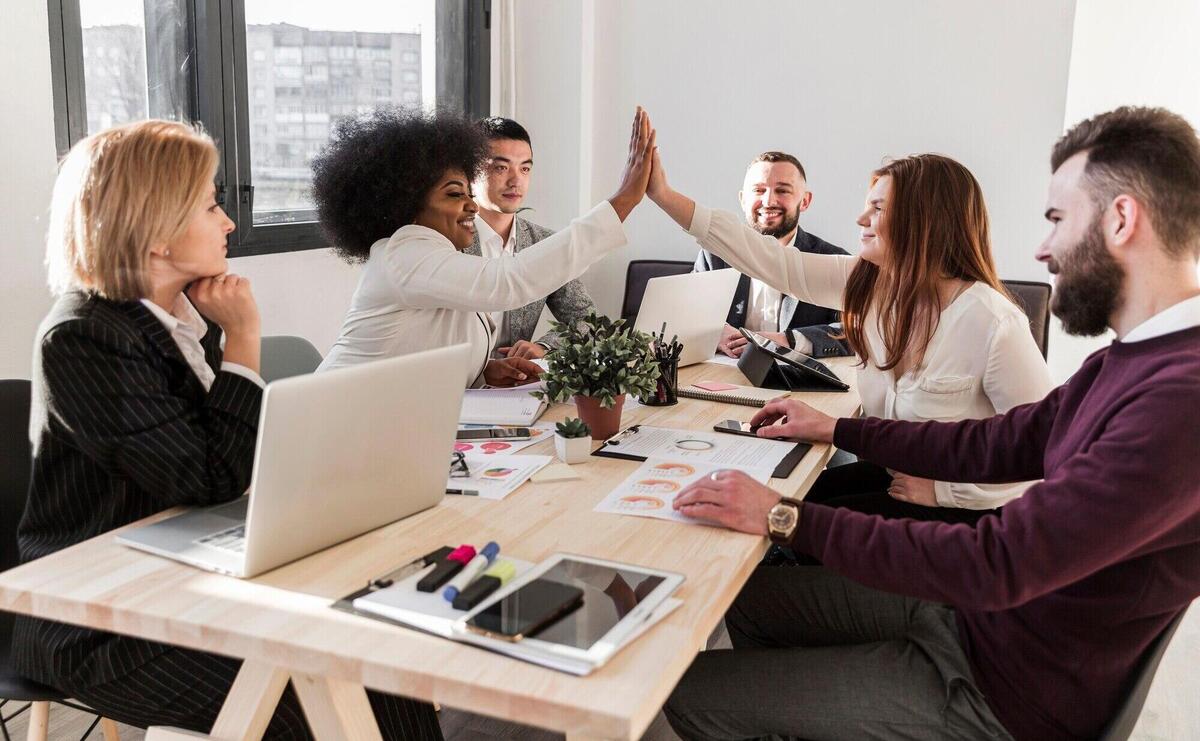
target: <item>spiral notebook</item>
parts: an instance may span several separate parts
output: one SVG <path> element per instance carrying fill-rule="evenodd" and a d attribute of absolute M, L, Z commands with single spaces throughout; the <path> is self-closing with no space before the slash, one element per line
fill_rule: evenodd
<path fill-rule="evenodd" d="M 703 381 L 681 388 L 677 393 L 681 397 L 756 407 L 762 407 L 769 401 L 779 398 L 787 397 L 790 392 L 780 390 L 768 389 L 730 384 L 712 381 Z"/>

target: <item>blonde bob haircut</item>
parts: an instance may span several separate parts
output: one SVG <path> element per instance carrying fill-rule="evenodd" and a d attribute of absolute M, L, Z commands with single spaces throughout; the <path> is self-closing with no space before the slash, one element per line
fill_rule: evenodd
<path fill-rule="evenodd" d="M 149 260 L 152 247 L 173 242 L 188 228 L 194 210 L 208 197 L 218 163 L 218 153 L 210 137 L 193 125 L 162 120 L 147 120 L 116 127 L 88 136 L 75 145 L 61 163 L 51 202 L 46 254 L 49 288 L 56 294 L 81 289 L 114 301 L 134 301 L 151 295 Z"/>

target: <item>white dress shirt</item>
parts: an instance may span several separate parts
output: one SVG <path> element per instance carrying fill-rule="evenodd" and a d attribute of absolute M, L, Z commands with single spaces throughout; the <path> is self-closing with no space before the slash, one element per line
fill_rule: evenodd
<path fill-rule="evenodd" d="M 1029 329 L 1028 319 L 1016 305 L 984 283 L 974 283 L 942 311 L 921 363 L 897 379 L 893 371 L 881 371 L 875 364 L 885 357 L 884 342 L 873 313 L 866 316 L 863 327 L 874 360 L 858 371 L 857 386 L 865 415 L 910 421 L 980 419 L 1003 413 L 1016 406 L 1041 400 L 1053 387 L 1048 370 Z M 707 249 L 743 273 L 759 277 L 783 293 L 809 303 L 841 310 L 846 283 L 858 257 L 804 253 L 798 250 L 780 250 L 776 239 L 756 232 L 735 214 L 708 209 L 697 204 L 689 232 Z M 998 485 L 954 483 L 935 481 L 936 499 L 941 506 L 983 509 L 999 506 L 1023 493 L 1030 483 Z"/>
<path fill-rule="evenodd" d="M 467 342 L 472 346 L 471 362 L 462 370 L 466 386 L 482 386 L 482 375 L 495 335 L 489 312 L 518 308 L 553 292 L 612 251 L 626 244 L 625 228 L 607 200 L 563 230 L 517 253 L 488 258 L 460 253 L 448 239 L 435 230 L 412 224 L 400 228 L 390 238 L 377 241 L 372 248 L 339 336 L 318 371 Z"/>
<path fill-rule="evenodd" d="M 199 341 L 207 334 L 207 325 L 203 318 L 183 293 L 179 293 L 170 313 L 147 298 L 140 300 L 166 328 L 183 355 L 188 365 L 203 385 L 206 391 L 210 389 L 215 379 L 215 373 L 206 360 L 204 350 Z M 247 367 L 224 360 L 221 365 L 221 370 L 231 372 L 249 379 L 261 387 L 266 385 L 260 375 Z"/>
<path fill-rule="evenodd" d="M 746 316 L 744 324 L 748 331 L 776 333 L 780 331 L 779 320 L 783 294 L 769 285 L 755 278 L 751 278 Z"/>
<path fill-rule="evenodd" d="M 1143 341 L 1178 331 L 1200 326 L 1200 295 L 1184 300 L 1162 311 L 1146 320 L 1128 333 L 1124 338 L 1120 338 L 1119 342 L 1128 343 Z"/>
<path fill-rule="evenodd" d="M 515 236 L 516 232 L 515 223 L 510 227 L 509 236 L 506 242 L 482 217 L 476 215 L 474 222 L 479 239 L 481 255 L 486 258 L 499 258 L 505 255 L 515 255 Z M 502 310 L 489 313 L 495 328 L 494 337 L 508 337 L 506 311 Z"/>

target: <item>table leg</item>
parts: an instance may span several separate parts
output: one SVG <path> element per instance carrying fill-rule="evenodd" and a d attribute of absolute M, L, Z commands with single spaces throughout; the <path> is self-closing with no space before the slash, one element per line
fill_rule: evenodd
<path fill-rule="evenodd" d="M 352 740 L 383 741 L 364 688 L 361 684 L 319 676 L 294 674 L 292 680 L 302 708 L 317 741 L 348 741 Z"/>
<path fill-rule="evenodd" d="M 211 734 L 204 734 L 168 727 L 151 727 L 146 734 L 146 741 L 178 741 L 200 739 L 220 739 L 224 741 L 257 741 L 262 738 L 289 679 L 288 671 L 263 663 L 247 661 L 242 665 L 216 720 Z"/>

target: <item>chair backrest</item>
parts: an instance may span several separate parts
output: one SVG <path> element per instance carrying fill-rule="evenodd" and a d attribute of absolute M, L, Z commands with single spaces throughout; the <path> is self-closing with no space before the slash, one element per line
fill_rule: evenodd
<path fill-rule="evenodd" d="M 664 260 L 634 260 L 628 263 L 621 317 L 632 324 L 639 310 L 648 281 L 656 277 L 676 275 L 691 272 L 693 268 L 693 262 Z"/>
<path fill-rule="evenodd" d="M 1051 287 L 1048 283 L 1011 280 L 1002 280 L 1001 282 L 1013 297 L 1029 319 L 1031 331 L 1036 343 L 1044 358 L 1047 357 L 1050 310 Z"/>
<path fill-rule="evenodd" d="M 1140 668 L 1129 691 L 1116 715 L 1107 725 L 1098 737 L 1099 741 L 1126 741 L 1130 736 L 1138 720 L 1149 692 L 1154 676 L 1172 638 L 1187 612 L 1186 607 L 1167 627 L 1153 643 Z"/>
<path fill-rule="evenodd" d="M 267 382 L 314 372 L 323 360 L 321 353 L 309 342 L 301 337 L 282 336 L 264 336 L 261 341 L 261 377 Z"/>
<path fill-rule="evenodd" d="M 20 561 L 17 537 L 17 531 L 27 500 L 32 468 L 32 451 L 28 431 L 30 412 L 31 385 L 29 380 L 0 379 L 0 572 L 16 566 Z M 12 613 L 0 612 L 0 668 L 6 663 L 11 640 L 13 617 Z"/>

